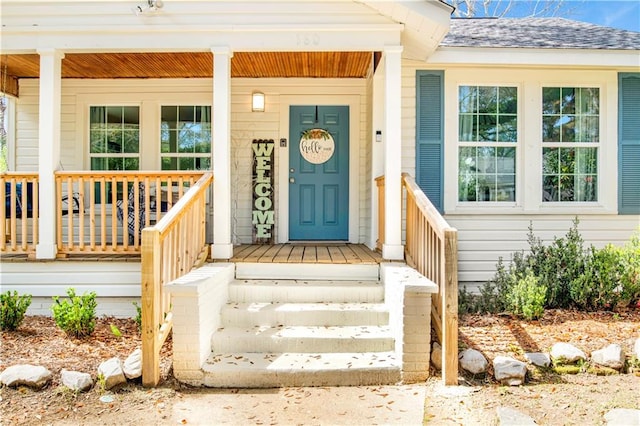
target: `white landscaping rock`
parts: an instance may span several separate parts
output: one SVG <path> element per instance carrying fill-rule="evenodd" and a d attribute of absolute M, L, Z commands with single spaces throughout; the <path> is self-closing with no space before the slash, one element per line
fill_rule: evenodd
<path fill-rule="evenodd" d="M 614 426 L 625 425 L 640 425 L 640 410 L 634 409 L 625 409 L 617 408 L 609 411 L 603 416 L 608 425 Z"/>
<path fill-rule="evenodd" d="M 640 360 L 640 338 L 637 338 L 634 345 L 634 354 L 637 360 Z"/>
<path fill-rule="evenodd" d="M 527 426 L 536 425 L 535 421 L 529 416 L 513 408 L 509 407 L 497 407 L 498 425 L 503 426 Z"/>
<path fill-rule="evenodd" d="M 564 364 L 571 364 L 575 363 L 580 360 L 585 360 L 588 358 L 584 352 L 572 345 L 567 343 L 557 343 L 552 346 L 550 353 L 551 358 Z"/>
<path fill-rule="evenodd" d="M 126 383 L 126 379 L 122 367 L 122 363 L 120 359 L 116 357 L 114 357 L 100 364 L 98 368 L 98 375 L 102 375 L 104 377 L 105 389 L 108 390 L 121 383 Z"/>
<path fill-rule="evenodd" d="M 93 383 L 92 379 L 90 374 L 74 371 L 67 370 L 63 369 L 61 372 L 61 380 L 63 385 L 75 391 L 87 391 L 92 387 Z"/>
<path fill-rule="evenodd" d="M 527 369 L 525 363 L 510 357 L 498 356 L 493 361 L 494 372 L 496 380 L 500 381 L 501 383 L 513 386 L 517 386 L 524 383 Z"/>
<path fill-rule="evenodd" d="M 39 389 L 45 386 L 52 379 L 52 373 L 44 367 L 25 364 L 22 365 L 16 365 L 6 368 L 0 375 L 0 382 L 6 386 L 15 387 L 21 385 L 27 386 L 33 388 Z"/>
<path fill-rule="evenodd" d="M 473 374 L 478 374 L 487 372 L 488 362 L 482 353 L 476 350 L 472 349 L 465 349 L 459 356 L 460 364 L 463 369 Z"/>
<path fill-rule="evenodd" d="M 600 350 L 593 351 L 591 355 L 591 360 L 596 364 L 614 369 L 619 370 L 623 367 L 625 358 L 622 349 L 620 345 L 612 344 Z"/>
<path fill-rule="evenodd" d="M 527 360 L 527 361 L 536 366 L 541 367 L 549 367 L 551 361 L 549 355 L 545 353 L 525 353 L 524 356 Z"/>
<path fill-rule="evenodd" d="M 139 348 L 132 352 L 129 356 L 125 361 L 123 367 L 124 374 L 127 379 L 134 379 L 138 378 L 142 376 L 142 352 Z"/>

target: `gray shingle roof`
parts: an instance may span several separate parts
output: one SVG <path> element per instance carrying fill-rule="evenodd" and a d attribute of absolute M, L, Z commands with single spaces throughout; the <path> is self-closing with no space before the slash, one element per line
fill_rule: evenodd
<path fill-rule="evenodd" d="M 452 19 L 450 32 L 446 36 L 440 45 L 444 47 L 484 47 L 507 48 L 542 48 L 577 49 L 640 50 L 640 32 L 622 30 L 561 18 L 502 18 L 498 19 L 484 18 L 468 18 L 466 19 Z"/>

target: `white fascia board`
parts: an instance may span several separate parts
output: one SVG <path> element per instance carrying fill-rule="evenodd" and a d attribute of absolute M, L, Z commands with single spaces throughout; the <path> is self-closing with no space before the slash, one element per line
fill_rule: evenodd
<path fill-rule="evenodd" d="M 402 36 L 402 45 L 404 46 L 403 59 L 425 60 L 434 51 L 450 29 L 450 18 L 453 8 L 438 1 L 414 0 L 397 1 L 357 0 L 385 16 L 405 26 Z"/>
<path fill-rule="evenodd" d="M 538 66 L 596 67 L 633 67 L 640 68 L 640 56 L 638 51 L 630 50 L 600 50 L 556 49 L 506 48 L 473 48 L 441 47 L 427 59 L 426 63 L 442 65 L 452 64 L 463 65 L 497 65 L 508 66 L 515 65 Z"/>
<path fill-rule="evenodd" d="M 396 45 L 400 43 L 400 37 L 404 26 L 400 24 L 366 25 L 333 25 L 314 28 L 297 26 L 279 27 L 260 26 L 220 28 L 202 27 L 190 27 L 180 28 L 170 27 L 90 28 L 74 28 L 73 32 L 63 28 L 40 30 L 21 28 L 3 29 L 1 48 L 2 53 L 32 52 L 41 48 L 56 48 L 66 53 L 93 52 L 126 52 L 210 51 L 211 46 L 225 45 L 232 51 L 367 51 L 380 50 L 386 45 Z"/>

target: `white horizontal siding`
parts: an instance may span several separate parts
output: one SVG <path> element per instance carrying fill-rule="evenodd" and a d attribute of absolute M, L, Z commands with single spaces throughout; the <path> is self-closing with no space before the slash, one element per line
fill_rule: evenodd
<path fill-rule="evenodd" d="M 135 302 L 140 305 L 140 298 L 122 297 L 97 297 L 96 317 L 106 316 L 118 318 L 134 318 L 137 314 L 135 306 L 132 304 Z M 51 297 L 33 297 L 32 302 L 26 313 L 28 315 L 33 315 L 52 316 L 52 312 L 51 308 L 53 301 Z M 76 294 L 83 294 L 77 291 Z M 91 287 L 88 291 L 93 291 Z M 61 296 L 66 296 L 66 294 Z"/>
<path fill-rule="evenodd" d="M 0 266 L 2 270 L 2 291 L 16 291 L 20 294 L 29 294 L 33 296 L 32 303 L 27 311 L 28 315 L 51 315 L 52 296 L 57 296 L 63 298 L 67 297 L 67 289 L 73 287 L 78 296 L 92 291 L 96 292 L 98 304 L 96 310 L 96 316 L 133 317 L 137 314 L 132 302 L 140 303 L 141 286 L 140 281 L 141 273 L 140 262 L 114 262 L 110 261 L 96 262 L 82 262 L 57 260 L 38 262 L 3 262 Z"/>

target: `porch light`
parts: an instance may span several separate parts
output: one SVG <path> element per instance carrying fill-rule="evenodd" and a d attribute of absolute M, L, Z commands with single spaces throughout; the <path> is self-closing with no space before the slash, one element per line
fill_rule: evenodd
<path fill-rule="evenodd" d="M 265 97 L 264 93 L 260 92 L 253 92 L 252 95 L 252 111 L 255 112 L 264 112 L 265 110 Z"/>

